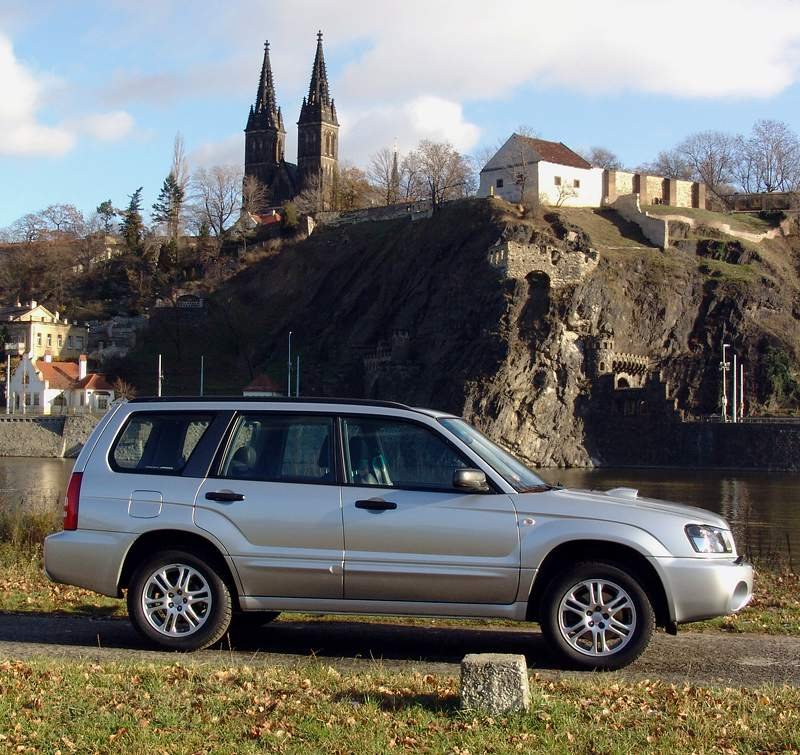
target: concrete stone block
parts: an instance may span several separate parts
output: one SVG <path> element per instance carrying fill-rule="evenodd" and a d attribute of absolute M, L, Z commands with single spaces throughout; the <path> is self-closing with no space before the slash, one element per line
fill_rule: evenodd
<path fill-rule="evenodd" d="M 527 710 L 530 705 L 530 691 L 525 657 L 521 655 L 484 653 L 466 655 L 461 662 L 461 709 L 479 711 L 494 715 Z"/>

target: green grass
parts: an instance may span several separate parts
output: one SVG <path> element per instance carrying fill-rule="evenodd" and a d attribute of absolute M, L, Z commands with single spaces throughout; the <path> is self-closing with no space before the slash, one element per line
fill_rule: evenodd
<path fill-rule="evenodd" d="M 763 233 L 773 229 L 773 225 L 754 214 L 745 214 L 741 213 L 733 214 L 718 213 L 704 209 L 677 207 L 666 205 L 649 205 L 641 208 L 652 215 L 679 215 L 692 218 L 701 223 L 707 224 L 717 222 L 729 224 L 732 229 L 753 233 Z"/>
<path fill-rule="evenodd" d="M 608 249 L 657 249 L 642 234 L 638 226 L 623 219 L 613 210 L 598 210 L 590 208 L 562 208 L 555 210 L 567 221 L 585 231 L 589 236 L 593 245 L 601 251 Z"/>
<path fill-rule="evenodd" d="M 459 709 L 458 681 L 453 677 L 386 672 L 377 664 L 372 671 L 344 675 L 321 663 L 307 663 L 294 669 L 235 667 L 190 663 L 86 663 L 71 661 L 0 662 L 0 751 L 31 752 L 307 753 L 312 752 L 341 753 L 429 752 L 458 754 L 533 752 L 627 753 L 632 752 L 796 752 L 800 747 L 800 690 L 790 687 L 712 688 L 647 681 L 627 683 L 607 675 L 578 680 L 531 677 L 531 710 L 525 713 L 491 717 Z"/>

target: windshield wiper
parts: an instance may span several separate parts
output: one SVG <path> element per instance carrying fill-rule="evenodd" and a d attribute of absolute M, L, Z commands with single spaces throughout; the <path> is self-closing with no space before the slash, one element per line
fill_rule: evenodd
<path fill-rule="evenodd" d="M 522 488 L 517 491 L 520 493 L 526 493 L 545 492 L 553 489 L 554 486 L 543 483 L 541 484 L 528 486 Z"/>

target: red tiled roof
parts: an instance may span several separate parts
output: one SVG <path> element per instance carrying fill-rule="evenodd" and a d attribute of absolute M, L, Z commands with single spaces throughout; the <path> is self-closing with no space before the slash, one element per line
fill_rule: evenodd
<path fill-rule="evenodd" d="M 112 391 L 113 387 L 107 380 L 104 374 L 97 373 L 89 373 L 84 378 L 73 385 L 72 388 L 86 390 L 99 390 Z"/>
<path fill-rule="evenodd" d="M 245 391 L 275 392 L 279 392 L 283 389 L 268 374 L 261 374 L 243 389 Z"/>
<path fill-rule="evenodd" d="M 73 362 L 47 362 L 41 359 L 36 362 L 36 369 L 48 383 L 50 388 L 67 389 L 73 386 L 79 375 L 79 367 L 77 363 Z"/>
<path fill-rule="evenodd" d="M 518 135 L 520 138 L 525 140 L 540 156 L 542 160 L 549 162 L 578 168 L 589 169 L 593 166 L 579 155 L 562 143 L 549 141 L 535 138 Z"/>

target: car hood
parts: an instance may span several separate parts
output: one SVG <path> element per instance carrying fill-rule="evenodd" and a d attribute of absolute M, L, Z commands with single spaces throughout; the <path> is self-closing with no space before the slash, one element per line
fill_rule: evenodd
<path fill-rule="evenodd" d="M 730 530 L 728 523 L 721 517 L 705 509 L 687 505 L 640 497 L 634 488 L 616 488 L 606 491 L 585 490 L 561 488 L 550 491 L 556 499 L 572 505 L 568 508 L 586 508 L 585 515 L 616 521 L 631 523 L 636 520 L 662 516 L 672 516 L 682 519 L 687 523 L 692 522 L 707 524 Z M 521 498 L 538 495 L 535 493 L 521 495 Z"/>

